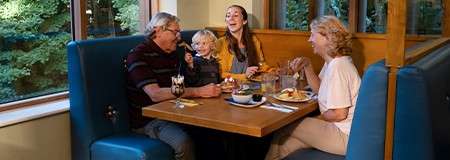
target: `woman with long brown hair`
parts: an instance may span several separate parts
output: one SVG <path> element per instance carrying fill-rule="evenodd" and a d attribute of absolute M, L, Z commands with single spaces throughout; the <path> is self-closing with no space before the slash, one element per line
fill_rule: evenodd
<path fill-rule="evenodd" d="M 225 19 L 227 27 L 226 31 L 224 36 L 219 39 L 216 44 L 218 50 L 218 54 L 221 72 L 222 77 L 230 77 L 241 80 L 244 80 L 254 75 L 258 71 L 267 71 L 270 67 L 265 64 L 264 59 L 261 48 L 261 45 L 258 39 L 250 34 L 250 30 L 248 24 L 248 15 L 246 11 L 242 6 L 237 5 L 233 5 L 228 7 Z"/>

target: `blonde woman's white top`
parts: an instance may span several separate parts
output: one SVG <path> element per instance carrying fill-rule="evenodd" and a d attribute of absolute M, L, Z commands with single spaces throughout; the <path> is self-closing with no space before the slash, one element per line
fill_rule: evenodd
<path fill-rule="evenodd" d="M 318 98 L 319 106 L 321 113 L 322 113 L 330 109 L 349 108 L 348 114 L 346 119 L 339 122 L 334 122 L 335 125 L 345 134 L 349 135 L 357 98 L 361 81 L 357 70 L 352 61 L 351 57 L 347 56 L 343 56 L 332 59 L 329 63 L 325 63 L 319 75 L 321 82 L 320 87 L 318 93 Z"/>

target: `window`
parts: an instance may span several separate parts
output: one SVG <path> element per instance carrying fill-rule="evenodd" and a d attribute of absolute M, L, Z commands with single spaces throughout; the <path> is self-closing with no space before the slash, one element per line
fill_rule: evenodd
<path fill-rule="evenodd" d="M 435 0 L 411 0 L 407 2 L 407 16 L 407 34 L 441 34 L 442 8 L 441 1 Z M 382 33 L 386 33 L 387 17 L 387 0 L 365 0 L 360 2 L 360 15 L 365 15 L 360 17 L 359 22 L 360 22 L 358 30 L 360 32 Z"/>
<path fill-rule="evenodd" d="M 387 0 L 362 0 L 364 1 L 360 1 L 359 10 L 359 26 L 358 30 L 359 32 L 380 33 L 385 33 L 386 31 L 387 19 Z"/>
<path fill-rule="evenodd" d="M 70 0 L 49 0 L 45 1 L 23 0 L 0 0 L 0 104 L 6 103 L 63 91 L 68 90 L 67 69 L 66 44 L 72 39 L 71 32 Z M 86 5 L 86 13 L 88 16 L 88 32 L 89 38 L 111 37 L 116 36 L 129 35 L 138 33 L 139 21 L 138 15 L 139 9 L 138 0 L 72 0 L 72 3 L 80 3 Z M 81 15 L 73 15 L 76 17 Z"/>
<path fill-rule="evenodd" d="M 307 31 L 311 18 L 324 15 L 334 15 L 342 21 L 350 28 L 349 23 L 349 0 L 282 0 L 278 1 L 271 1 L 270 13 L 271 17 L 269 17 L 270 24 L 270 28 L 277 29 L 290 29 L 303 31 Z M 440 0 L 408 0 L 407 5 L 408 16 L 407 23 L 407 34 L 441 34 L 442 30 L 442 20 L 443 12 L 442 5 Z M 357 1 L 353 1 L 358 8 L 357 19 L 354 20 L 355 23 L 353 28 L 357 28 L 357 32 L 378 33 L 382 34 L 386 33 L 387 19 L 387 0 L 363 0 Z"/>
<path fill-rule="evenodd" d="M 4 103 L 32 97 L 67 90 L 67 74 L 66 43 L 71 39 L 70 28 L 70 15 L 69 0 L 58 0 L 40 1 L 18 0 L 11 0 L 7 1 L 0 1 L 0 89 L 0 103 Z"/>
<path fill-rule="evenodd" d="M 410 0 L 406 3 L 408 3 L 408 9 L 407 32 L 409 34 L 441 34 L 442 16 L 442 5 L 440 0 Z"/>
<path fill-rule="evenodd" d="M 334 15 L 343 21 L 348 26 L 348 0 L 317 0 L 313 1 L 309 0 L 281 0 L 279 1 L 272 1 L 270 5 L 271 5 L 271 13 L 272 17 L 269 18 L 270 24 L 271 24 L 270 28 L 281 29 L 307 31 L 309 26 L 310 19 L 317 16 L 328 15 Z M 309 4 L 312 2 L 313 4 Z"/>
<path fill-rule="evenodd" d="M 348 15 L 349 5 L 348 0 L 316 0 L 318 1 L 314 1 L 317 3 L 316 8 L 316 15 L 320 16 L 325 15 L 333 15 L 340 19 L 344 24 L 348 26 Z"/>
<path fill-rule="evenodd" d="M 307 31 L 309 23 L 308 19 L 309 13 L 309 0 L 282 0 L 278 1 L 272 1 L 272 11 L 274 16 L 269 20 L 272 24 L 271 28 L 280 29 L 296 30 Z"/>
<path fill-rule="evenodd" d="M 139 9 L 138 0 L 87 0 L 87 5 L 86 10 L 88 25 L 88 39 L 96 38 L 109 37 L 119 36 L 130 35 L 138 33 L 139 29 L 139 20 L 138 13 Z"/>

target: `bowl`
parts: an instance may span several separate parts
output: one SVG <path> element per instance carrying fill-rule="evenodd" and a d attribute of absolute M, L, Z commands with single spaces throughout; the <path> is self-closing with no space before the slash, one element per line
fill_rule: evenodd
<path fill-rule="evenodd" d="M 232 94 L 232 97 L 233 101 L 239 103 L 244 104 L 249 103 L 249 102 L 252 98 L 252 94 Z"/>

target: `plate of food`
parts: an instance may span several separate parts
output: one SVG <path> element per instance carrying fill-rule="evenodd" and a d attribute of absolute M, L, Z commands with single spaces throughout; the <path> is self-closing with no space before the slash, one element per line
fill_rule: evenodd
<path fill-rule="evenodd" d="M 226 77 L 228 78 L 225 78 L 223 82 L 220 84 L 222 92 L 226 93 L 230 93 L 232 92 L 235 85 L 236 85 L 236 81 L 232 78 L 230 77 Z"/>
<path fill-rule="evenodd" d="M 252 76 L 248 79 L 255 82 L 261 82 L 262 80 L 262 75 L 260 74 L 258 75 Z"/>
<path fill-rule="evenodd" d="M 262 79 L 263 75 L 261 74 L 253 76 L 252 76 L 248 79 L 251 81 L 258 82 L 262 82 Z M 274 80 L 278 80 L 278 77 L 276 76 L 274 76 Z"/>
<path fill-rule="evenodd" d="M 273 95 L 274 98 L 281 101 L 290 102 L 304 102 L 308 101 L 312 99 L 313 93 L 308 91 L 299 90 L 292 88 L 287 88 L 278 93 Z"/>

